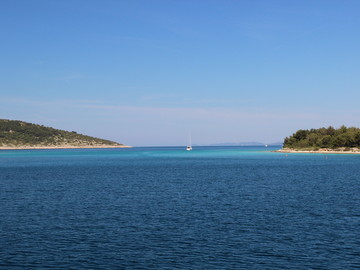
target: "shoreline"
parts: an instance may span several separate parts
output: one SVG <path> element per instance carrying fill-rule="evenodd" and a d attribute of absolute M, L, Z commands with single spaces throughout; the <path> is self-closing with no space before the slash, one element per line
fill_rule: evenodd
<path fill-rule="evenodd" d="M 360 150 L 352 150 L 348 151 L 334 150 L 325 149 L 315 150 L 303 150 L 285 149 L 281 149 L 279 150 L 272 151 L 270 152 L 287 153 L 304 153 L 323 154 L 360 154 Z"/>
<path fill-rule="evenodd" d="M 0 146 L 0 150 L 47 150 L 54 149 L 52 150 L 59 149 L 95 149 L 114 148 L 132 148 L 132 146 L 122 145 L 116 145 L 118 146 L 111 145 L 105 146 L 107 145 L 96 145 L 76 146 L 68 145 L 65 145 L 61 146 L 24 146 L 14 147 Z"/>

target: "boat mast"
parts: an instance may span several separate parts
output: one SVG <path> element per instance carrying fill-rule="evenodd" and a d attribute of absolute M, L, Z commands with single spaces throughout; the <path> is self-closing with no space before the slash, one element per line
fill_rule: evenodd
<path fill-rule="evenodd" d="M 191 135 L 191 131 L 189 131 L 189 146 L 191 147 L 192 146 Z"/>

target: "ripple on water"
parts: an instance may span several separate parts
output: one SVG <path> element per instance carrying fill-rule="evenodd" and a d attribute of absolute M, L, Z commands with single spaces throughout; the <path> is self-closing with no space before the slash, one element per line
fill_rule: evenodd
<path fill-rule="evenodd" d="M 53 151 L 22 155 L 18 152 L 13 157 L 9 153 L 0 163 L 0 238 L 2 242 L 0 246 L 0 268 L 109 269 L 308 269 L 352 269 L 360 267 L 360 242 L 359 227 L 360 183 L 357 176 L 360 172 L 360 159 L 355 156 L 333 156 L 325 160 L 321 155 L 290 155 L 286 158 L 278 153 L 265 153 L 255 150 L 232 149 L 193 151 L 194 155 L 171 148 L 167 149 L 81 151 Z"/>

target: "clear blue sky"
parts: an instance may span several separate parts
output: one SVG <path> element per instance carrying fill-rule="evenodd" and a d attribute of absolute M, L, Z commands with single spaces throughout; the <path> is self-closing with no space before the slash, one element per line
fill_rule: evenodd
<path fill-rule="evenodd" d="M 183 145 L 187 143 L 187 134 L 191 129 L 194 144 L 208 144 L 222 142 L 260 141 L 267 143 L 279 141 L 300 128 L 314 128 L 331 125 L 337 127 L 341 125 L 359 126 L 360 112 L 360 1 L 354 0 L 299 1 L 253 0 L 196 0 L 103 0 L 23 0 L 1 0 L 0 5 L 0 118 L 22 120 L 109 139 L 131 145 Z"/>

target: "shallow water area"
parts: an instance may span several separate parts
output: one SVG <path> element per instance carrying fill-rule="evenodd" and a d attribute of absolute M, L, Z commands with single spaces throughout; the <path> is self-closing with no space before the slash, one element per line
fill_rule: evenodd
<path fill-rule="evenodd" d="M 184 147 L 149 147 L 125 149 L 14 150 L 0 151 L 0 259 L 0 268 L 9 269 L 29 268 L 82 269 L 350 269 L 360 268 L 360 213 L 360 155 L 296 154 L 272 153 L 280 147 L 195 147 L 193 151 L 186 151 Z"/>

